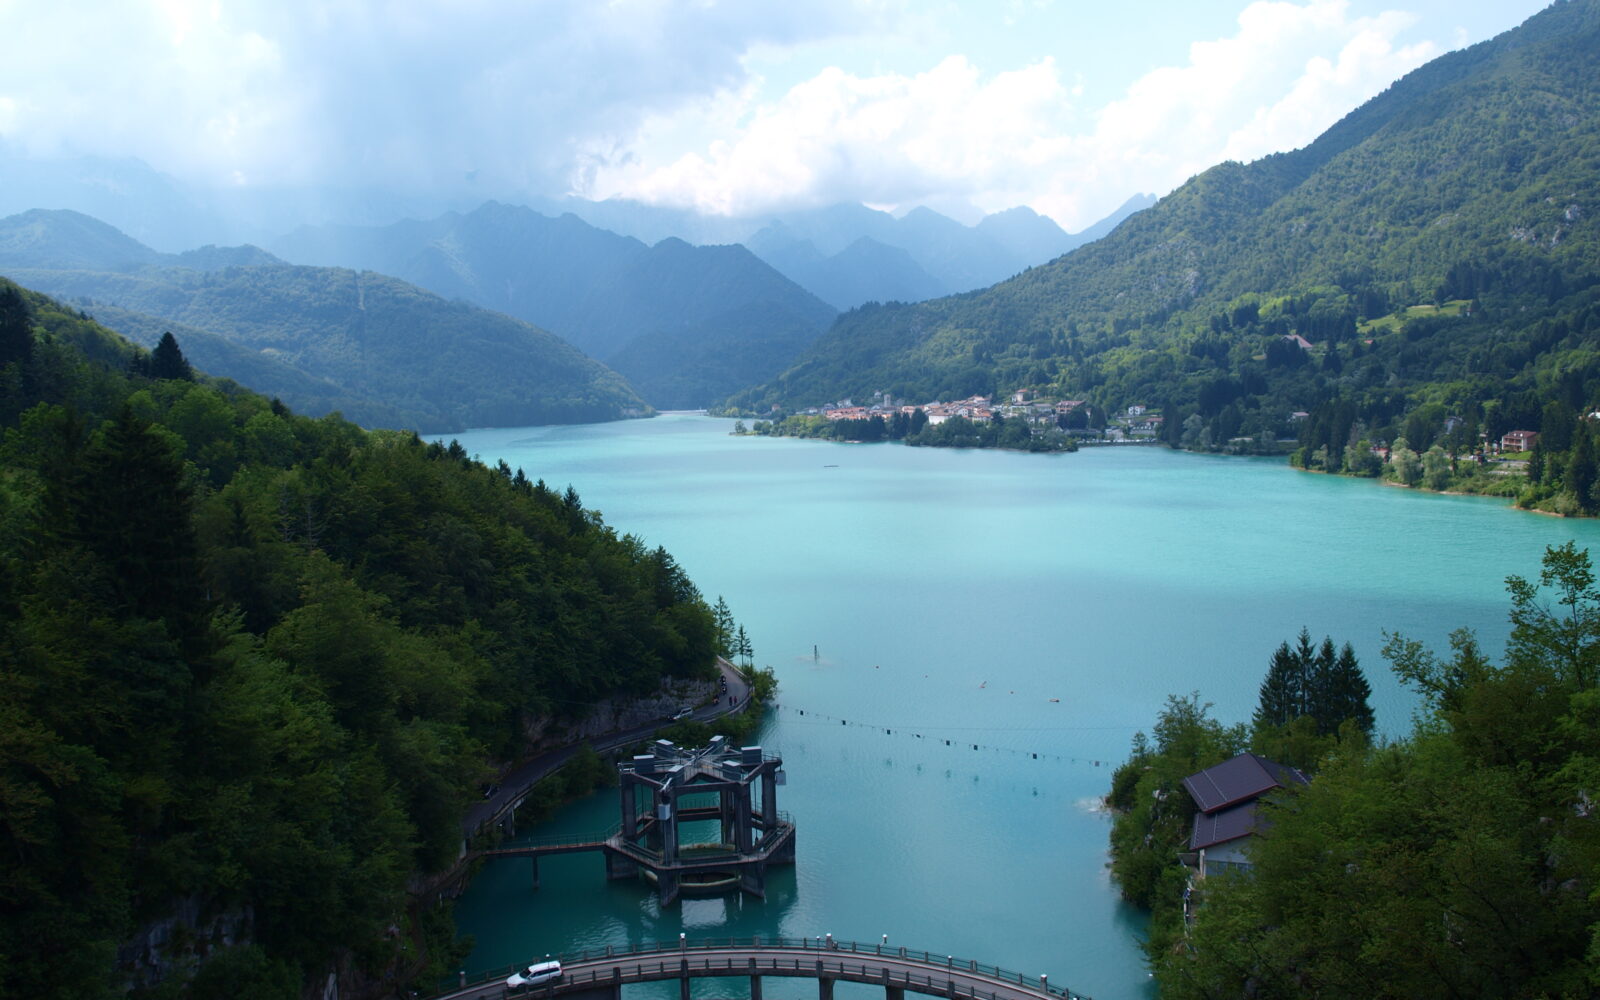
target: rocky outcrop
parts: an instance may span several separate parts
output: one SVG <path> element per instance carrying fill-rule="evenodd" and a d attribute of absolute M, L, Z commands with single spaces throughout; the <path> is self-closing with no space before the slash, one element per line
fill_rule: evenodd
<path fill-rule="evenodd" d="M 550 716 L 532 716 L 524 722 L 525 751 L 529 756 L 548 750 L 629 730 L 671 717 L 682 705 L 702 705 L 718 694 L 717 680 L 664 679 L 656 691 L 643 697 L 614 697 L 597 703 L 585 717 L 577 721 Z"/>
<path fill-rule="evenodd" d="M 177 900 L 168 916 L 146 923 L 118 949 L 118 967 L 129 988 L 152 986 L 174 978 L 185 979 L 214 952 L 253 941 L 255 915 L 249 906 L 214 912 L 197 896 Z"/>

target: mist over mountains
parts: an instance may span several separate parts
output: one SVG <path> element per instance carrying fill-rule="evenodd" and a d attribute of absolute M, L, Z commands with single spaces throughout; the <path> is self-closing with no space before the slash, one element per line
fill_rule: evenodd
<path fill-rule="evenodd" d="M 985 287 L 1105 235 L 1126 217 L 1155 203 L 1154 195 L 1135 195 L 1099 222 L 1073 235 L 1026 207 L 1007 208 L 969 226 L 925 207 L 897 215 L 854 203 L 744 216 L 722 216 L 622 199 L 595 202 L 577 197 L 517 199 L 537 213 L 554 219 L 570 214 L 597 228 L 651 245 L 673 237 L 694 245 L 742 244 L 794 282 L 840 311 L 871 301 L 913 301 Z M 0 217 L 42 207 L 69 209 L 105 221 L 150 248 L 173 253 L 204 244 L 265 246 L 296 260 L 290 249 L 304 245 L 307 229 L 396 228 L 449 215 L 470 215 L 496 196 L 438 196 L 320 187 L 293 189 L 215 189 L 186 184 L 137 160 L 84 156 L 33 157 L 13 145 L 0 143 Z"/>
<path fill-rule="evenodd" d="M 674 237 L 649 246 L 638 240 L 598 229 L 569 214 L 553 219 L 526 208 L 489 203 L 472 212 L 378 227 L 306 227 L 273 244 L 282 255 L 301 262 L 362 268 L 392 274 L 447 297 L 462 299 L 515 316 L 555 332 L 591 356 L 618 368 L 654 406 L 671 409 L 703 407 L 746 384 L 773 375 L 829 326 L 836 312 L 739 246 L 694 247 Z"/>
<path fill-rule="evenodd" d="M 1069 234 L 1049 219 L 1021 206 L 988 215 L 969 226 L 923 206 L 898 215 L 857 204 L 838 204 L 811 209 L 742 217 L 709 216 L 622 200 L 593 202 L 573 198 L 534 204 L 547 213 L 570 212 L 593 225 L 650 242 L 675 236 L 695 243 L 740 243 L 801 286 L 841 311 L 872 301 L 915 301 L 982 288 L 1060 256 L 1111 231 L 1127 217 L 1156 203 L 1153 195 L 1133 195 L 1110 215 L 1079 233 Z"/>

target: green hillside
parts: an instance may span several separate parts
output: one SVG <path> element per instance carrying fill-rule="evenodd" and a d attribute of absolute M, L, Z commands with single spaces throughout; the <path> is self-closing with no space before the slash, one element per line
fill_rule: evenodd
<path fill-rule="evenodd" d="M 72 255 L 60 249 L 84 231 L 102 234 L 108 228 L 70 212 L 33 213 L 0 221 L 8 275 L 26 285 L 72 301 L 92 312 L 104 304 L 109 323 L 126 322 L 128 335 L 150 342 L 151 327 L 179 323 L 227 341 L 233 349 L 205 350 L 211 370 L 292 402 L 315 414 L 345 408 L 363 422 L 438 432 L 468 427 L 590 422 L 643 414 L 648 409 L 622 378 L 551 334 L 516 319 L 459 301 L 453 303 L 393 277 L 344 269 L 290 266 L 250 247 L 229 251 L 212 248 L 118 268 L 97 252 L 104 239 Z M 87 265 L 76 269 L 47 267 L 44 262 L 72 257 Z M 35 257 L 22 237 L 34 235 Z M 233 267 L 232 260 L 261 263 Z"/>
<path fill-rule="evenodd" d="M 987 290 L 916 305 L 869 306 L 849 312 L 781 377 L 731 398 L 732 408 L 761 414 L 885 392 L 915 402 L 1034 388 L 1046 397 L 1088 399 L 1103 413 L 1137 403 L 1162 409 L 1169 442 L 1220 449 L 1301 436 L 1308 448 L 1329 447 L 1331 468 L 1359 438 L 1388 441 L 1405 434 L 1418 452 L 1444 439 L 1449 416 L 1494 439 L 1510 428 L 1539 429 L 1545 407 L 1554 400 L 1576 413 L 1600 403 L 1597 296 L 1600 288 L 1600 5 L 1592 0 L 1559 3 L 1497 39 L 1443 57 L 1413 72 L 1297 152 L 1212 167 L 1099 241 Z"/>
<path fill-rule="evenodd" d="M 399 277 L 444 296 L 458 298 L 517 317 L 551 331 L 623 374 L 651 405 L 662 408 L 697 408 L 712 404 L 739 388 L 776 375 L 829 326 L 836 311 L 740 246 L 692 246 L 680 239 L 665 239 L 652 246 L 596 228 L 569 214 L 552 219 L 529 209 L 490 202 L 465 215 L 450 214 L 424 222 L 404 222 L 384 227 L 304 228 L 277 243 L 282 254 L 303 262 L 370 269 Z"/>
<path fill-rule="evenodd" d="M 709 676 L 719 635 L 717 620 L 671 555 L 608 527 L 576 494 L 398 431 L 367 432 L 336 417 L 308 418 L 233 384 L 188 375 L 177 352 L 148 355 L 70 309 L 0 280 L 0 690 L 0 997 L 95 999 L 127 995 L 293 999 L 337 970 L 346 993 L 378 994 L 444 971 L 453 947 L 448 915 L 410 904 L 408 883 L 456 862 L 462 816 L 496 761 L 515 758 L 530 720 L 575 721 L 602 697 L 655 690 L 662 678 Z"/>
<path fill-rule="evenodd" d="M 296 412 L 319 415 L 335 412 L 364 427 L 403 427 L 413 422 L 402 409 L 342 388 L 330 381 L 305 372 L 269 352 L 252 349 L 226 337 L 195 327 L 97 302 L 92 306 L 92 318 L 146 349 L 154 348 L 164 333 L 171 332 L 180 340 L 184 353 L 196 367 L 209 372 L 225 372 L 232 381 L 278 399 Z"/>

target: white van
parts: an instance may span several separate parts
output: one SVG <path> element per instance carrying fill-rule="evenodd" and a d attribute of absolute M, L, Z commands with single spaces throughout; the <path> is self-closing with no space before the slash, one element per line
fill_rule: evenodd
<path fill-rule="evenodd" d="M 553 960 L 533 964 L 523 970 L 513 974 L 506 980 L 506 986 L 510 988 L 536 985 L 554 980 L 560 977 L 562 973 L 560 962 Z"/>

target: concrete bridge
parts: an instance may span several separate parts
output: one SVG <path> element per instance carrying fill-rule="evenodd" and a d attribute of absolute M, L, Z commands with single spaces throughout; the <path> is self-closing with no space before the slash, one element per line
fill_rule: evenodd
<path fill-rule="evenodd" d="M 820 1000 L 833 1000 L 834 984 L 840 980 L 883 987 L 886 1000 L 903 1000 L 906 991 L 956 1000 L 1089 1000 L 1083 995 L 1049 982 L 1046 975 L 1032 977 L 963 959 L 886 945 L 833 940 L 832 935 L 821 938 L 682 941 L 626 950 L 602 949 L 561 956 L 562 978 L 532 988 L 507 989 L 505 980 L 517 967 L 483 973 L 473 985 L 463 975 L 460 987 L 433 1000 L 620 1000 L 624 984 L 678 980 L 682 1000 L 689 1000 L 691 981 L 698 978 L 747 978 L 751 1000 L 763 1000 L 763 979 L 771 977 L 814 979 Z"/>

